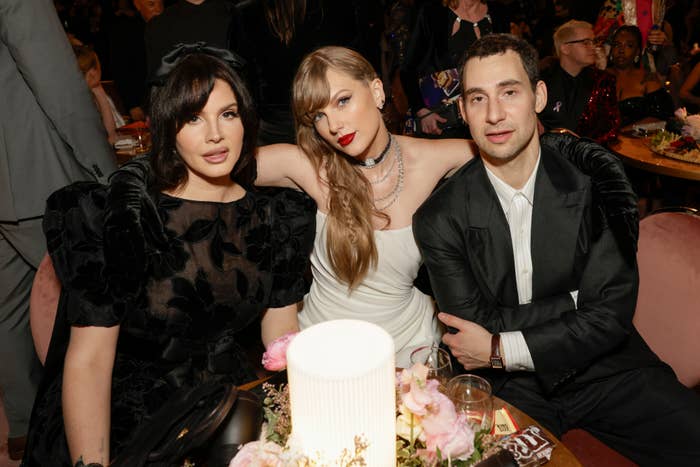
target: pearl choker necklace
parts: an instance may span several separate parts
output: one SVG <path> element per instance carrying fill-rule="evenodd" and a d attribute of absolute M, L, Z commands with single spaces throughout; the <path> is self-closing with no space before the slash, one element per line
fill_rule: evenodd
<path fill-rule="evenodd" d="M 389 150 L 391 146 L 392 140 L 392 136 L 389 132 L 389 138 L 386 146 L 377 158 L 368 158 L 364 160 L 359 160 L 355 159 L 355 162 L 362 168 L 367 169 L 372 168 L 379 164 L 383 161 Z"/>

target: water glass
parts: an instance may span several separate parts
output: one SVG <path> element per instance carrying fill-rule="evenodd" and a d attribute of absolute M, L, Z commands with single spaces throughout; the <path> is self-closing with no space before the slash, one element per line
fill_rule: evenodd
<path fill-rule="evenodd" d="M 135 151 L 136 155 L 140 155 L 149 152 L 151 149 L 151 139 L 150 130 L 143 128 L 137 128 L 134 136 L 136 140 Z"/>
<path fill-rule="evenodd" d="M 490 383 L 483 378 L 476 375 L 467 374 L 457 376 L 450 380 L 447 387 L 448 395 L 454 403 L 457 410 L 466 414 L 469 421 L 475 431 L 485 431 L 490 432 L 493 425 L 493 407 L 492 392 Z"/>
<path fill-rule="evenodd" d="M 448 381 L 452 378 L 453 372 L 449 353 L 435 344 L 416 348 L 410 355 L 410 360 L 411 364 L 420 363 L 428 367 L 428 378 L 437 379 L 442 387 L 446 388 Z"/>

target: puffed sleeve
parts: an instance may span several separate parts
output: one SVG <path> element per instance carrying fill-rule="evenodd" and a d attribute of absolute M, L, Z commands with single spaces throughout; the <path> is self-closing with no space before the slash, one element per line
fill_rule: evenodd
<path fill-rule="evenodd" d="M 117 285 L 121 278 L 128 277 L 131 282 L 137 280 L 131 271 L 118 273 L 110 269 L 105 260 L 105 247 L 103 239 L 106 193 L 106 186 L 93 182 L 78 182 L 54 192 L 48 199 L 43 225 L 47 241 L 48 252 L 51 257 L 58 277 L 62 285 L 64 297 L 67 302 L 67 320 L 69 324 L 77 326 L 94 326 L 109 327 L 119 324 L 134 300 L 134 294 L 123 293 L 123 288 Z"/>
<path fill-rule="evenodd" d="M 281 307 L 301 301 L 309 289 L 310 284 L 309 263 L 314 241 L 316 204 L 309 196 L 302 192 L 289 189 L 279 189 L 273 194 L 270 205 L 272 225 L 272 289 L 269 303 L 269 307 Z"/>

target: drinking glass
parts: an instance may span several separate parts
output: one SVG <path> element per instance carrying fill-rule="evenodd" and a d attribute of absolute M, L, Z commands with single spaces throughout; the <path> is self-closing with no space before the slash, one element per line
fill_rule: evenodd
<path fill-rule="evenodd" d="M 493 405 L 491 387 L 490 383 L 483 378 L 476 375 L 467 374 L 457 376 L 450 380 L 447 387 L 448 395 L 454 403 L 457 410 L 466 414 L 470 424 L 475 431 L 485 431 L 490 432 L 493 425 Z"/>
<path fill-rule="evenodd" d="M 428 367 L 428 378 L 437 379 L 442 387 L 446 388 L 448 382 L 453 375 L 450 357 L 448 352 L 436 345 L 429 345 L 416 348 L 410 355 L 410 360 L 411 364 L 420 363 Z"/>
<path fill-rule="evenodd" d="M 140 155 L 149 152 L 151 149 L 151 139 L 150 130 L 143 128 L 137 128 L 134 135 L 136 142 L 135 147 L 135 151 L 136 155 Z"/>

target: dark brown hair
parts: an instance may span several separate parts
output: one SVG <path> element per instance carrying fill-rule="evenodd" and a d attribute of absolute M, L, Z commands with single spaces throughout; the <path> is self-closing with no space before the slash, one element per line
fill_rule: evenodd
<path fill-rule="evenodd" d="M 255 152 L 258 123 L 251 97 L 241 77 L 223 61 L 213 56 L 202 53 L 193 53 L 182 58 L 169 74 L 161 86 L 152 86 L 149 98 L 149 110 L 153 149 L 150 159 L 157 191 L 173 189 L 187 181 L 187 169 L 185 163 L 176 150 L 176 136 L 188 120 L 199 113 L 205 106 L 217 79 L 226 82 L 231 88 L 237 100 L 238 112 L 244 128 L 242 151 L 231 173 L 232 180 L 246 188 L 251 190 L 256 172 Z"/>
<path fill-rule="evenodd" d="M 306 16 L 307 0 L 264 0 L 264 10 L 267 23 L 273 34 L 283 43 L 288 46 L 295 34 L 297 28 L 302 25 Z"/>
<path fill-rule="evenodd" d="M 616 30 L 613 35 L 611 40 L 611 44 L 613 44 L 618 35 L 625 32 L 632 35 L 636 41 L 637 45 L 637 54 L 636 56 L 637 60 L 641 60 L 642 50 L 642 35 L 640 30 L 637 26 L 631 25 L 623 25 Z M 614 44 L 611 48 L 611 57 L 612 55 L 612 48 L 614 48 Z"/>
<path fill-rule="evenodd" d="M 525 40 L 510 34 L 489 34 L 472 43 L 465 53 L 462 63 L 462 69 L 460 75 L 464 77 L 464 67 L 467 61 L 474 58 L 484 58 L 504 54 L 509 50 L 515 52 L 519 57 L 533 89 L 535 88 L 539 79 L 539 75 L 538 54 L 534 47 Z"/>

